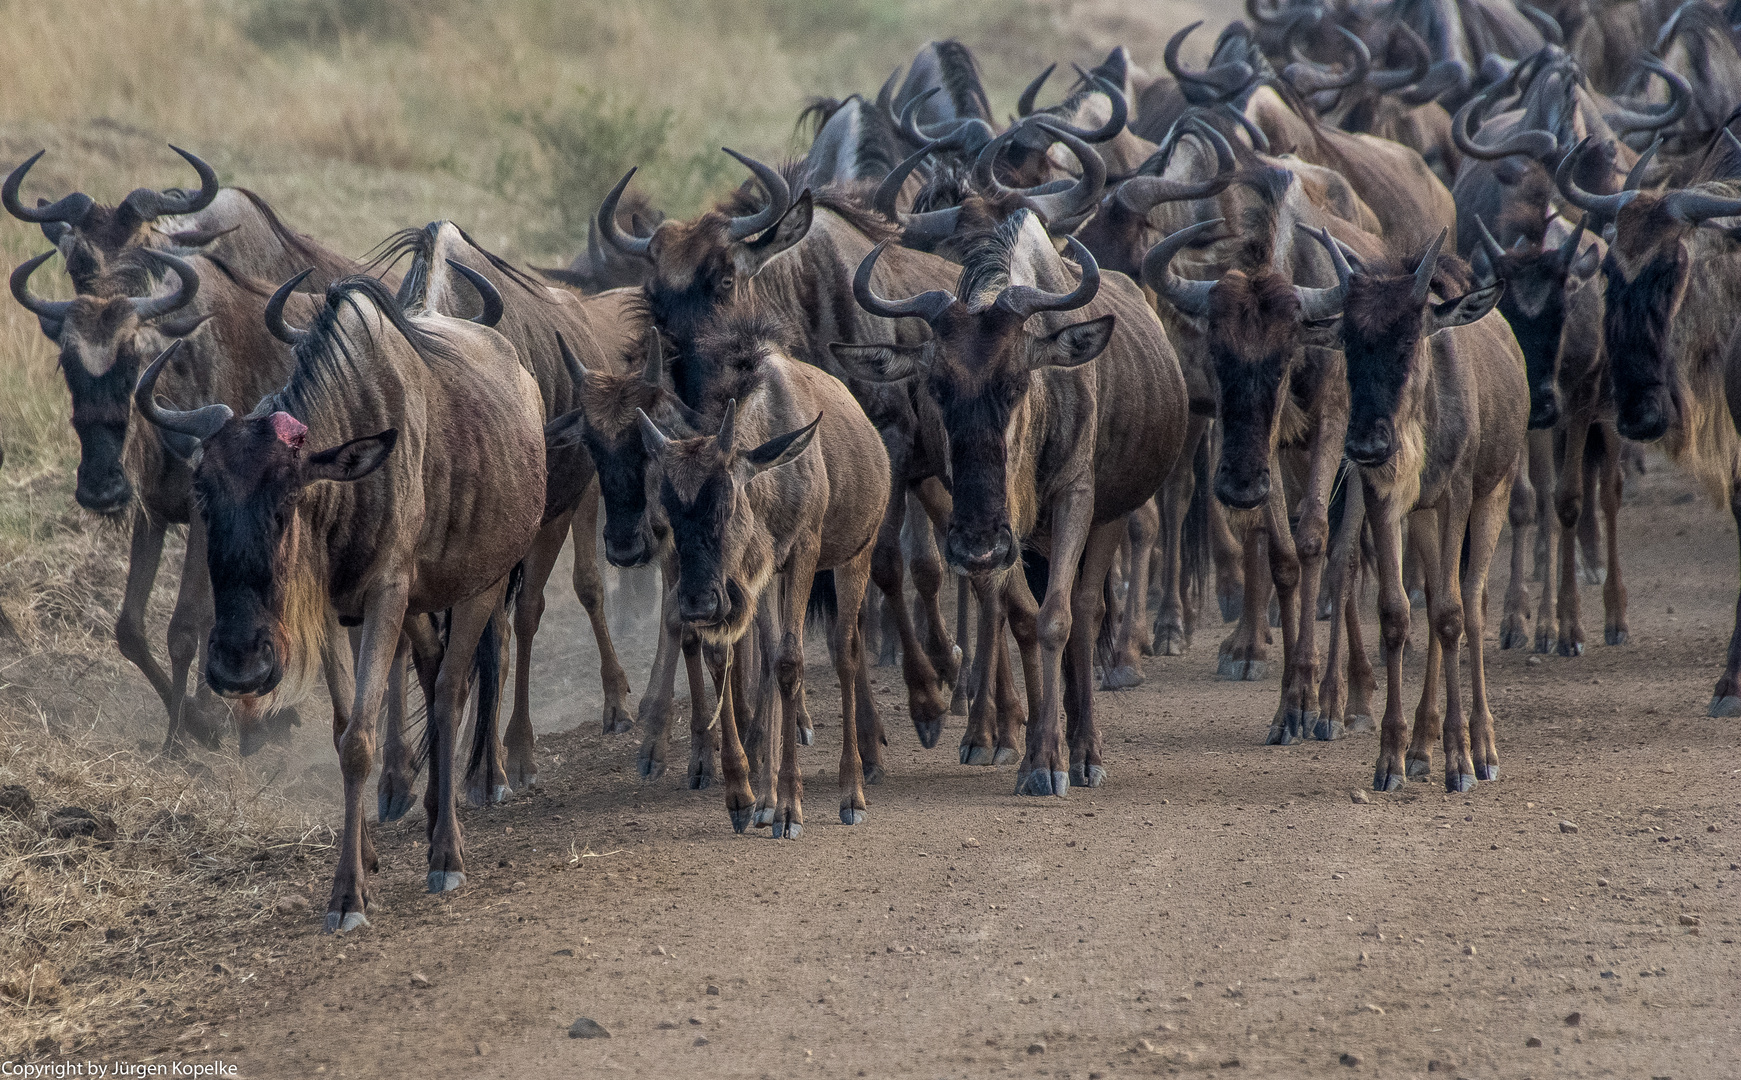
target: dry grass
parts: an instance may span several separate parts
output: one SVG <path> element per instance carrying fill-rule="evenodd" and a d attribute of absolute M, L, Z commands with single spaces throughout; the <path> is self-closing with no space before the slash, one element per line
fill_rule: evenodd
<path fill-rule="evenodd" d="M 187 145 L 212 162 L 225 180 L 261 191 L 290 223 L 355 256 L 398 227 L 453 217 L 487 245 L 529 262 L 565 262 L 578 248 L 586 217 L 604 187 L 632 163 L 660 207 L 684 215 L 741 178 L 719 145 L 774 159 L 796 151 L 792 121 L 807 97 L 872 90 L 927 39 L 960 36 L 980 55 L 994 104 L 1008 111 L 1029 75 L 1051 60 L 1092 61 L 1118 40 L 1156 64 L 1165 33 L 1194 15 L 1184 4 L 1133 15 L 1109 0 L 1016 0 L 968 5 L 948 0 L 637 0 L 91 0 L 59 5 L 0 0 L 0 169 L 45 146 L 25 197 L 79 190 L 112 202 L 136 186 L 187 183 L 188 171 L 162 144 Z M 37 808 L 22 820 L 0 813 L 0 1054 L 42 1056 L 75 1046 L 97 1026 L 174 1022 L 175 987 L 193 973 L 192 913 L 250 920 L 271 905 L 249 885 L 260 859 L 320 846 L 337 770 L 281 753 L 240 765 L 228 754 L 164 763 L 151 753 L 163 723 L 155 696 L 111 644 L 127 564 L 125 532 L 84 515 L 71 500 L 77 449 L 54 351 L 29 315 L 8 300 L 0 313 L 0 784 L 26 787 Z M 160 653 L 182 552 L 173 530 L 147 622 Z M 46 814 L 73 805 L 112 821 L 113 839 L 55 837 Z M 0 261 L 8 268 L 47 246 L 37 229 L 0 218 Z M 56 261 L 32 285 L 46 296 L 69 294 Z M 331 762 L 323 737 L 302 733 L 316 761 Z"/>

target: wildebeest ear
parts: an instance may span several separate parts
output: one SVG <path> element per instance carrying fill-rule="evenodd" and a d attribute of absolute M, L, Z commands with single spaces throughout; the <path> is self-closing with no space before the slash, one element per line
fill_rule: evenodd
<path fill-rule="evenodd" d="M 1092 360 L 1099 355 L 1109 344 L 1116 317 L 1109 314 L 1096 319 L 1070 325 L 1046 337 L 1033 339 L 1030 351 L 1030 366 L 1035 369 L 1051 366 L 1074 367 Z"/>
<path fill-rule="evenodd" d="M 585 427 L 585 419 L 583 410 L 575 409 L 548 422 L 544 427 L 545 449 L 549 451 L 571 446 L 579 442 L 584 435 Z"/>
<path fill-rule="evenodd" d="M 898 382 L 918 374 L 925 366 L 925 345 L 891 345 L 871 344 L 867 345 L 833 342 L 829 346 L 833 356 L 851 378 L 873 383 L 887 383 Z"/>
<path fill-rule="evenodd" d="M 822 417 L 819 412 L 815 420 L 803 427 L 768 440 L 742 457 L 751 467 L 753 475 L 787 464 L 797 458 L 810 444 Z"/>
<path fill-rule="evenodd" d="M 806 190 L 798 197 L 776 225 L 756 240 L 733 244 L 732 255 L 737 274 L 744 279 L 751 278 L 776 256 L 795 245 L 806 236 L 813 219 L 813 201 L 810 191 Z"/>
<path fill-rule="evenodd" d="M 394 448 L 398 438 L 397 428 L 389 428 L 381 433 L 356 439 L 309 456 L 305 461 L 303 474 L 306 481 L 330 480 L 340 482 L 351 482 L 365 477 L 380 467 Z"/>
<path fill-rule="evenodd" d="M 1301 323 L 1301 343 L 1305 346 L 1312 346 L 1340 351 L 1344 348 L 1342 332 L 1342 316 L 1338 315 L 1332 318 Z"/>
<path fill-rule="evenodd" d="M 192 436 L 159 428 L 158 433 L 160 442 L 166 451 L 178 459 L 184 461 L 190 461 L 200 444 L 199 440 Z"/>
<path fill-rule="evenodd" d="M 1429 335 L 1441 330 L 1469 324 L 1487 315 L 1498 302 L 1505 290 L 1504 280 L 1470 292 L 1458 298 L 1430 306 L 1423 335 Z"/>

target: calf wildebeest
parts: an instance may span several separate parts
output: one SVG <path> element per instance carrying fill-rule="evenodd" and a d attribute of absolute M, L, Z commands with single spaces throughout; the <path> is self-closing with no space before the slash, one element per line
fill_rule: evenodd
<path fill-rule="evenodd" d="M 306 287 L 315 290 L 362 268 L 285 225 L 261 197 L 246 189 L 221 187 L 215 170 L 197 156 L 172 146 L 195 170 L 202 184 L 196 191 L 137 189 L 112 208 L 76 192 L 51 203 L 26 208 L 18 194 L 27 173 L 46 151 L 40 151 L 15 168 L 0 187 L 0 201 L 15 218 L 37 224 L 61 252 L 77 290 L 84 293 L 110 260 L 129 248 L 197 249 L 220 259 L 240 273 L 265 281 L 281 281 L 308 267 L 314 269 Z"/>
<path fill-rule="evenodd" d="M 266 308 L 266 324 L 279 339 L 294 343 L 295 368 L 288 382 L 241 418 L 220 403 L 182 412 L 157 405 L 153 391 L 168 356 L 158 358 L 142 378 L 133 400 L 143 416 L 165 430 L 200 442 L 192 484 L 206 527 L 217 614 L 205 675 L 215 691 L 241 701 L 244 720 L 259 703 L 306 693 L 319 654 L 334 709 L 334 740 L 344 778 L 345 824 L 325 927 L 343 932 L 367 923 L 367 875 L 375 863 L 363 810 L 363 787 L 373 764 L 376 721 L 403 633 L 412 638 L 430 708 L 427 730 L 431 776 L 425 792 L 431 892 L 463 884 L 463 840 L 455 811 L 454 742 L 469 690 L 474 651 L 540 524 L 545 478 L 542 408 L 536 383 L 505 338 L 486 327 L 438 315 L 404 316 L 387 287 L 371 277 L 353 277 L 334 282 L 319 313 L 305 330 L 283 322 L 283 303 L 295 279 L 280 288 Z M 448 611 L 444 641 L 418 615 Z M 362 627 L 355 669 L 342 624 Z"/>
<path fill-rule="evenodd" d="M 1100 733 L 1094 722 L 1092 652 L 1104 605 L 1102 587 L 1125 530 L 1125 516 L 1152 497 L 1178 456 L 1186 430 L 1185 386 L 1176 358 L 1140 287 L 1121 274 L 1102 274 L 1080 241 L 1067 241 L 1081 277 L 1070 272 L 1032 212 L 1023 208 L 985 233 L 964 261 L 956 291 L 934 290 L 894 302 L 878 297 L 870 282 L 884 244 L 871 251 L 854 276 L 854 295 L 864 310 L 887 319 L 922 319 L 933 339 L 920 345 L 835 344 L 835 357 L 865 378 L 912 381 L 928 398 L 948 454 L 954 502 L 944 554 L 959 571 L 984 579 L 1003 576 L 1027 554 L 1045 560 L 1047 585 L 1036 618 L 1016 606 L 1026 588 L 1006 589 L 1026 672 L 1040 676 L 1023 758 L 1016 785 L 1020 794 L 1064 796 L 1072 782 L 1096 787 L 1105 777 Z M 975 687 L 987 688 L 995 648 L 980 647 L 975 654 Z M 992 732 L 970 730 L 966 740 L 991 749 Z M 993 613 L 982 603 L 980 642 L 997 640 L 984 631 Z M 1069 712 L 1069 748 L 1058 720 Z M 1039 334 L 1024 328 L 1039 315 Z M 1086 307 L 1089 319 L 1072 321 Z M 1038 665 L 1029 663 L 1037 643 Z"/>
<path fill-rule="evenodd" d="M 1346 455 L 1360 470 L 1380 575 L 1380 616 L 1387 676 L 1386 701 L 1374 790 L 1396 790 L 1409 773 L 1425 775 L 1430 767 L 1432 740 L 1442 722 L 1447 789 L 1457 793 L 1498 776 L 1498 757 L 1483 668 L 1486 578 L 1522 450 L 1528 415 L 1523 357 L 1503 319 L 1491 313 L 1504 284 L 1469 290 L 1467 266 L 1453 256 L 1440 256 L 1444 232 L 1410 265 L 1382 260 L 1353 273 L 1344 252 L 1327 232 L 1312 234 L 1332 255 L 1342 287 L 1341 333 L 1351 394 Z M 1401 658 L 1409 621 L 1409 603 L 1402 584 L 1401 529 L 1406 519 L 1426 572 L 1430 629 L 1426 675 L 1405 765 L 1406 724 L 1402 711 Z M 1459 645 L 1467 635 L 1472 696 L 1466 717 L 1460 690 Z M 1442 721 L 1436 706 L 1442 665 L 1446 692 Z"/>
<path fill-rule="evenodd" d="M 603 372 L 622 371 L 621 350 L 600 348 L 587 309 L 605 307 L 609 315 L 624 316 L 619 297 L 581 297 L 537 282 L 503 259 L 481 248 L 460 227 L 445 221 L 402 232 L 388 246 L 389 256 L 406 253 L 412 256 L 397 297 L 405 311 L 425 310 L 456 317 L 473 317 L 478 307 L 477 277 L 482 276 L 501 300 L 501 312 L 490 324 L 510 342 L 539 387 L 546 420 L 553 420 L 576 407 L 579 393 L 557 342 L 560 335 L 584 366 Z M 600 677 L 604 697 L 602 725 L 606 733 L 626 732 L 631 726 L 628 679 L 616 654 L 606 622 L 603 585 L 596 555 L 598 493 L 592 459 L 583 449 L 556 447 L 547 461 L 543 522 L 528 556 L 513 618 L 516 643 L 514 700 L 506 734 L 505 770 L 473 795 L 478 801 L 497 797 L 491 786 L 520 790 L 536 782 L 529 691 L 532 645 L 544 610 L 543 593 L 564 543 L 572 531 L 575 542 L 573 588 L 587 614 L 600 657 Z M 394 820 L 409 808 L 412 770 L 408 761 L 385 762 L 382 777 L 382 820 Z"/>
<path fill-rule="evenodd" d="M 168 712 L 165 752 L 173 751 L 183 730 L 208 747 L 218 745 L 228 721 L 202 684 L 189 702 L 186 678 L 212 619 L 209 578 L 204 569 L 205 532 L 189 497 L 191 441 L 132 422 L 132 392 L 144 362 L 178 339 L 190 345 L 164 375 L 162 387 L 172 400 L 205 400 L 243 408 L 283 382 L 290 370 L 289 351 L 267 334 L 260 318 L 271 288 L 237 273 L 219 259 L 188 253 L 185 259 L 144 247 L 118 252 L 87 284 L 92 291 L 68 301 L 45 301 L 29 291 L 29 278 L 54 252 L 48 252 L 19 266 L 10 277 L 14 298 L 37 317 L 42 331 L 60 348 L 59 364 L 72 401 L 72 422 L 81 445 L 74 498 L 86 511 L 114 520 L 131 519 L 128 576 L 114 634 L 122 654 L 144 674 Z M 187 557 L 168 631 L 169 672 L 160 667 L 146 636 L 145 617 L 169 525 L 188 524 Z M 245 738 L 242 750 L 251 753 L 256 744 Z"/>
<path fill-rule="evenodd" d="M 656 464 L 658 498 L 671 527 L 678 569 L 675 591 L 677 615 L 711 645 L 735 647 L 758 617 L 769 621 L 770 664 L 781 697 L 778 733 L 762 756 L 770 768 L 778 750 L 778 784 L 765 784 L 759 800 L 752 790 L 730 689 L 715 681 L 721 704 L 721 763 L 728 813 L 737 832 L 754 822 L 771 824 L 773 837 L 796 839 L 802 831 L 802 785 L 797 756 L 804 620 L 815 573 L 832 570 L 836 610 L 831 641 L 842 704 L 842 749 L 839 771 L 840 819 L 849 826 L 864 821 L 865 807 L 856 710 L 870 696 L 858 616 L 871 568 L 874 544 L 890 499 L 890 473 L 881 438 L 844 384 L 817 367 L 793 360 L 766 318 L 725 314 L 710 336 L 711 351 L 758 352 L 758 391 L 739 414 L 735 399 L 727 404 L 716 435 L 672 440 L 643 412 L 637 412 L 641 433 Z M 727 657 L 735 681 L 745 673 Z"/>
<path fill-rule="evenodd" d="M 1573 204 L 1614 225 L 1614 236 L 1601 265 L 1604 282 L 1603 339 L 1620 435 L 1642 442 L 1662 441 L 1671 455 L 1705 484 L 1714 497 L 1726 496 L 1741 527 L 1741 442 L 1733 417 L 1741 415 L 1741 352 L 1732 336 L 1741 307 L 1741 249 L 1729 228 L 1703 228 L 1704 223 L 1741 216 L 1741 151 L 1726 130 L 1718 132 L 1704 156 L 1696 183 L 1655 193 L 1633 187 L 1607 195 L 1585 191 L 1571 177 L 1571 166 L 1588 145 L 1576 148 L 1557 176 L 1561 193 Z M 1724 672 L 1713 692 L 1708 712 L 1713 716 L 1741 716 L 1741 605 Z"/>
<path fill-rule="evenodd" d="M 614 227 L 614 202 L 633 174 L 624 177 L 597 215 L 601 232 L 617 249 L 651 263 L 651 274 L 643 289 L 652 325 L 673 345 L 672 380 L 677 396 L 693 406 L 707 376 L 697 350 L 699 332 L 713 314 L 737 298 L 751 295 L 783 316 L 798 338 L 791 356 L 838 374 L 840 370 L 827 349 L 830 341 L 915 343 L 918 335 L 865 315 L 850 302 L 852 270 L 875 243 L 893 231 L 847 192 L 824 188 L 793 196 L 784 175 L 762 163 L 738 156 L 763 187 L 768 201 L 757 209 L 735 201 L 687 222 L 667 221 L 644 241 L 625 236 Z M 933 623 L 922 644 L 904 605 L 901 534 L 909 490 L 943 471 L 936 453 L 922 442 L 912 397 L 906 388 L 847 383 L 885 439 L 897 496 L 892 495 L 873 561 L 873 578 L 897 619 L 910 716 L 924 745 L 935 746 L 947 706 L 939 688 L 954 681 L 959 667 L 936 601 L 942 568 L 914 576 Z M 904 284 L 926 287 L 954 278 L 955 267 L 923 252 L 904 251 L 890 261 Z M 655 553 L 648 547 L 640 556 L 643 562 Z"/>

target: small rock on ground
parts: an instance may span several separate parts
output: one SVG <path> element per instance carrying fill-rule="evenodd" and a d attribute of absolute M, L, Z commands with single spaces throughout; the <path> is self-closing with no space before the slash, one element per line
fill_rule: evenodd
<path fill-rule="evenodd" d="M 1578 826 L 1572 822 L 1561 820 L 1558 825 L 1560 832 L 1567 834 L 1574 834 L 1578 832 Z"/>
<path fill-rule="evenodd" d="M 603 1026 L 593 1019 L 584 1016 L 575 1019 L 568 1029 L 569 1038 L 583 1039 L 600 1038 L 611 1038 L 610 1033 Z"/>
<path fill-rule="evenodd" d="M 1340 1056 L 1339 1060 L 1342 1065 L 1349 1067 L 1357 1067 L 1362 1064 L 1363 1060 L 1359 1055 L 1348 1052 L 1343 1052 Z"/>

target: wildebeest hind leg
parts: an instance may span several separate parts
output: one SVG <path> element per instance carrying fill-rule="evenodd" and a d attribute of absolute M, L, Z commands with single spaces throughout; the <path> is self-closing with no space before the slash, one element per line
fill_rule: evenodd
<path fill-rule="evenodd" d="M 1103 745 L 1094 714 L 1092 660 L 1099 625 L 1106 614 L 1104 586 L 1120 547 L 1128 538 L 1127 526 L 1123 518 L 1099 525 L 1090 535 L 1081 571 L 1074 584 L 1071 639 L 1067 646 L 1073 661 L 1065 689 L 1071 784 L 1098 788 L 1106 776 L 1103 757 Z"/>
<path fill-rule="evenodd" d="M 377 786 L 378 806 L 378 819 L 384 823 L 399 820 L 411 807 L 416 770 L 404 731 L 407 708 L 406 666 L 410 663 L 411 647 L 409 638 L 402 633 L 393 659 L 388 682 L 382 754 L 382 772 Z"/>
<path fill-rule="evenodd" d="M 1053 536 L 1048 561 L 1048 580 L 1036 627 L 1041 659 L 1042 699 L 1040 709 L 1030 718 L 1025 755 L 1018 772 L 1016 793 L 1029 796 L 1067 796 L 1069 783 L 1069 751 L 1065 741 L 1062 720 L 1065 693 L 1063 659 L 1071 637 L 1074 586 L 1080 559 L 1088 544 L 1091 527 L 1093 490 L 1069 489 L 1058 496 L 1052 507 Z M 1081 676 L 1092 682 L 1091 652 L 1082 658 Z M 1091 648 L 1092 636 L 1086 638 Z"/>
<path fill-rule="evenodd" d="M 577 598 L 587 613 L 600 657 L 600 676 L 604 696 L 603 731 L 608 734 L 626 733 L 631 729 L 634 715 L 629 703 L 630 685 L 616 652 L 608 627 L 603 589 L 596 548 L 596 534 L 600 489 L 596 478 L 586 490 L 573 518 L 574 556 L 572 582 Z"/>
<path fill-rule="evenodd" d="M 1468 713 L 1468 758 L 1454 774 L 1447 741 L 1447 788 L 1458 792 L 1470 790 L 1476 781 L 1498 780 L 1498 759 L 1494 720 L 1489 707 L 1484 665 L 1484 637 L 1485 615 L 1480 601 L 1486 587 L 1493 550 L 1497 543 L 1501 525 L 1497 491 L 1474 502 L 1468 525 L 1469 560 L 1461 585 L 1464 612 L 1465 642 L 1468 649 L 1471 692 Z M 1452 666 L 1446 673 L 1448 682 L 1455 682 L 1459 674 Z M 1472 773 L 1463 770 L 1472 766 Z"/>
<path fill-rule="evenodd" d="M 513 617 L 515 658 L 513 702 L 505 739 L 506 758 L 506 783 L 511 789 L 520 790 L 536 782 L 537 767 L 533 751 L 533 732 L 530 719 L 529 689 L 533 641 L 539 629 L 545 608 L 544 590 L 568 532 L 569 514 L 560 516 L 541 527 L 523 561 L 523 578 Z"/>
<path fill-rule="evenodd" d="M 838 613 L 833 632 L 833 653 L 842 701 L 842 748 L 838 773 L 839 813 L 842 824 L 857 825 L 864 821 L 866 810 L 863 762 L 861 758 L 858 725 L 858 705 L 869 696 L 858 692 L 866 684 L 864 678 L 865 653 L 858 616 L 869 577 L 871 553 L 868 549 L 834 571 Z"/>
<path fill-rule="evenodd" d="M 1708 709 L 1708 714 L 1713 717 L 1730 717 L 1741 716 L 1741 596 L 1738 595 L 1735 624 L 1727 654 L 1725 671 L 1716 684 Z M 1731 480 L 1730 504 L 1737 525 L 1738 536 L 1741 536 L 1741 476 Z"/>
<path fill-rule="evenodd" d="M 433 892 L 451 891 L 464 883 L 463 837 L 458 818 L 454 788 L 456 744 L 462 715 L 469 695 L 478 644 L 502 602 L 507 582 L 505 577 L 489 589 L 451 609 L 447 641 L 436 678 L 428 722 L 431 735 L 428 790 L 435 793 L 434 808 L 428 822 L 428 891 Z M 498 686 L 479 686 L 480 695 L 494 695 Z M 479 737 L 494 738 L 494 732 L 486 730 Z M 426 792 L 426 806 L 431 802 Z"/>
<path fill-rule="evenodd" d="M 343 732 L 337 732 L 336 743 L 344 787 L 344 819 L 337 866 L 325 924 L 327 932 L 350 930 L 367 923 L 367 824 L 363 809 L 363 788 L 373 764 L 374 729 L 398 645 L 409 591 L 404 581 L 390 581 L 368 595 L 355 674 L 355 693 L 350 709 L 341 711 L 335 699 L 335 726 L 343 721 Z M 329 635 L 326 665 L 329 685 L 337 695 L 351 680 L 349 649 L 343 633 L 334 641 Z"/>

